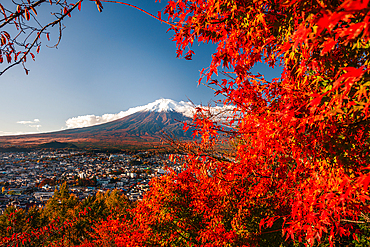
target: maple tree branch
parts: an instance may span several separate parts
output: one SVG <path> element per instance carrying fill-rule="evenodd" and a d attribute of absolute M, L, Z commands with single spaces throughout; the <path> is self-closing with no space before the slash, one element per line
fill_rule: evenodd
<path fill-rule="evenodd" d="M 361 212 L 360 216 L 365 220 L 357 220 L 357 221 L 355 220 L 341 219 L 341 222 L 345 222 L 359 224 L 363 224 L 370 223 L 370 218 L 362 212 Z"/>
<path fill-rule="evenodd" d="M 364 218 L 367 222 L 370 222 L 370 218 L 362 212 L 361 212 L 360 216 Z"/>
<path fill-rule="evenodd" d="M 209 85 L 202 82 L 199 83 L 201 84 L 216 92 L 217 92 L 219 91 L 215 89 L 210 86 Z M 227 94 L 225 93 L 219 93 L 221 94 L 226 97 L 227 97 Z"/>
<path fill-rule="evenodd" d="M 267 234 L 277 232 L 282 231 L 282 229 L 276 229 L 278 230 L 274 230 L 265 232 L 261 231 L 261 234 Z"/>
<path fill-rule="evenodd" d="M 23 54 L 21 58 L 17 61 L 7 67 L 2 71 L 0 72 L 0 76 L 2 75 L 8 70 L 16 65 L 21 64 L 19 63 L 24 63 L 24 61 L 26 57 L 30 52 L 39 39 L 41 35 L 47 28 L 51 26 L 52 27 L 57 24 L 59 23 L 76 8 L 83 0 L 80 0 L 76 3 L 67 11 L 56 20 L 46 25 L 39 31 L 38 32 L 35 38 L 32 43 Z M 26 73 L 28 73 L 28 71 L 26 68 Z M 42 1 L 46 1 L 44 0 L 39 0 Z M 59 42 L 58 40 L 58 42 L 57 45 Z"/>
<path fill-rule="evenodd" d="M 4 18 L 5 22 L 4 21 L 1 25 L 0 23 L 0 28 L 4 27 L 7 24 L 14 19 L 18 17 L 23 14 L 23 11 L 19 11 L 7 18 Z M 44 2 L 48 1 L 46 0 L 40 0 L 31 5 L 25 8 L 28 10 L 29 10 Z M 0 21 L 2 21 L 1 19 Z"/>
<path fill-rule="evenodd" d="M 118 1 L 104 0 L 100 0 L 100 2 L 116 3 L 119 4 L 125 5 L 136 9 L 156 19 L 169 25 L 174 28 L 181 28 L 181 26 L 178 26 L 162 19 L 142 9 L 134 5 L 127 3 Z M 89 0 L 92 1 L 96 1 L 94 0 Z"/>
<path fill-rule="evenodd" d="M 170 146 L 175 149 L 176 152 L 181 153 L 186 153 L 200 156 L 201 157 L 210 157 L 218 161 L 223 162 L 231 162 L 235 161 L 233 159 L 229 157 L 225 157 L 225 155 L 223 154 L 217 153 L 217 151 L 203 148 L 198 145 L 194 145 L 194 147 L 190 147 L 189 145 L 184 145 L 184 142 L 180 140 L 174 136 L 170 136 L 169 134 L 164 132 L 162 137 L 167 144 L 168 142 Z M 204 154 L 199 154 L 199 152 L 203 153 Z"/>
<path fill-rule="evenodd" d="M 342 219 L 339 221 L 344 222 L 353 223 L 360 224 L 364 224 L 369 222 L 366 221 L 357 221 L 345 219 Z"/>
<path fill-rule="evenodd" d="M 61 40 L 62 34 L 62 29 L 63 31 L 61 22 L 59 22 L 59 37 L 57 42 L 54 46 L 50 46 L 52 47 L 45 45 L 49 48 L 57 48 Z"/>

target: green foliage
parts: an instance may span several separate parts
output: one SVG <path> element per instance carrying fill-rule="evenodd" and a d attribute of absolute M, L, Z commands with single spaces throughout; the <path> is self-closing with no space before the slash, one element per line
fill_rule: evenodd
<path fill-rule="evenodd" d="M 357 240 L 353 240 L 352 242 L 353 246 L 357 247 L 361 247 L 370 246 L 370 222 L 366 222 L 366 224 L 359 224 L 358 226 L 360 230 L 361 234 L 357 234 Z M 366 217 L 368 221 L 370 219 Z"/>
<path fill-rule="evenodd" d="M 7 207 L 4 212 L 0 217 L 0 231 L 1 237 L 11 237 L 14 233 L 18 232 L 22 232 L 26 230 L 25 224 L 27 219 L 25 211 L 21 209 L 22 210 L 17 210 L 15 207 L 11 206 L 12 207 Z"/>
<path fill-rule="evenodd" d="M 63 183 L 59 188 L 54 191 L 54 196 L 46 203 L 45 207 L 41 208 L 32 207 L 27 211 L 20 209 L 19 210 L 13 207 L 8 207 L 0 217 L 0 243 L 7 245 L 11 243 L 20 243 L 24 236 L 33 236 L 30 238 L 25 238 L 28 246 L 45 246 L 50 245 L 73 246 L 78 245 L 91 238 L 92 227 L 101 220 L 105 220 L 109 217 L 120 218 L 127 215 L 127 210 L 131 208 L 130 203 L 124 195 L 120 195 L 116 190 L 103 193 L 98 193 L 94 196 L 90 196 L 81 201 L 78 200 L 75 195 L 70 193 L 67 183 Z M 12 236 L 17 236 L 12 240 Z"/>

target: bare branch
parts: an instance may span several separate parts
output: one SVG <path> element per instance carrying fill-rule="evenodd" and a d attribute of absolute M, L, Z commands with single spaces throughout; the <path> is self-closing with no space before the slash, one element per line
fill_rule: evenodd
<path fill-rule="evenodd" d="M 158 17 L 138 7 L 134 5 L 131 5 L 131 4 L 118 1 L 102 0 L 100 0 L 100 2 L 104 2 L 115 3 L 124 5 L 129 6 L 138 10 L 154 18 L 171 26 L 171 27 L 178 28 L 182 28 L 182 27 L 175 24 L 173 24 Z M 95 0 L 91 0 L 89 1 L 93 1 Z"/>
<path fill-rule="evenodd" d="M 368 222 L 362 221 L 357 221 L 345 219 L 341 219 L 341 222 L 345 222 L 359 224 L 364 224 Z"/>
<path fill-rule="evenodd" d="M 80 0 L 71 7 L 73 8 L 71 8 L 63 14 L 57 19 L 55 21 L 51 22 L 43 27 L 41 30 L 39 30 L 35 38 L 29 47 L 26 46 L 26 51 L 25 51 L 20 59 L 7 67 L 2 71 L 0 72 L 0 76 L 2 75 L 8 70 L 16 65 L 21 64 L 19 63 L 24 63 L 26 57 L 30 52 L 40 38 L 41 34 L 49 27 L 53 27 L 55 25 L 59 23 L 77 7 L 83 0 Z M 33 5 L 38 4 L 43 2 L 46 0 L 41 0 L 37 2 Z M 26 68 L 26 73 L 28 73 L 28 71 Z M 56 44 L 59 44 L 59 40 L 58 43 Z M 60 35 L 59 39 L 61 37 Z"/>
<path fill-rule="evenodd" d="M 61 40 L 62 34 L 62 29 L 63 31 L 61 22 L 59 22 L 59 37 L 57 43 L 53 46 L 49 47 L 51 46 L 46 46 L 49 48 L 57 48 Z"/>

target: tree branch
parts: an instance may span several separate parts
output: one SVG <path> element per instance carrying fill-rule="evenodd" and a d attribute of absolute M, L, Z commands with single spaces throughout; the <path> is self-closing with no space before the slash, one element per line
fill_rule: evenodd
<path fill-rule="evenodd" d="M 4 19 L 5 21 L 4 23 L 0 24 L 0 28 L 1 28 L 7 24 L 14 19 L 21 15 L 22 15 L 23 12 L 15 12 L 17 13 L 13 14 L 9 17 Z M 46 2 L 46 0 L 40 0 L 31 5 L 25 8 L 28 10 L 29 10 L 44 2 Z"/>
<path fill-rule="evenodd" d="M 74 4 L 72 8 L 67 11 L 60 17 L 56 20 L 46 25 L 38 32 L 36 37 L 33 41 L 32 43 L 23 54 L 23 56 L 17 61 L 10 65 L 2 71 L 0 72 L 0 76 L 1 76 L 9 69 L 21 63 L 21 62 L 24 63 L 25 57 L 29 54 L 31 50 L 39 39 L 41 35 L 48 27 L 53 26 L 59 23 L 76 8 L 83 0 L 79 0 L 78 2 Z M 42 2 L 47 0 L 41 0 L 36 3 Z M 27 69 L 26 72 L 27 73 L 28 73 Z"/>
<path fill-rule="evenodd" d="M 169 25 L 174 28 L 182 28 L 182 27 L 171 23 L 160 18 L 140 8 L 134 5 L 130 5 L 132 4 L 116 1 L 104 0 L 100 0 L 100 2 L 104 2 L 115 3 L 129 6 L 138 10 L 156 19 Z M 89 1 L 93 1 L 95 0 L 91 0 Z"/>

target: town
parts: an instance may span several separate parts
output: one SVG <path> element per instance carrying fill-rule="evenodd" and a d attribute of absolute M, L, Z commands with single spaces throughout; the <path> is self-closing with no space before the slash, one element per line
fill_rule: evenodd
<path fill-rule="evenodd" d="M 27 209 L 33 206 L 41 207 L 54 195 L 54 190 L 59 188 L 60 184 L 65 182 L 69 186 L 70 192 L 74 194 L 81 200 L 97 193 L 115 189 L 124 194 L 129 200 L 134 201 L 141 200 L 145 191 L 149 190 L 149 182 L 151 178 L 163 175 L 170 168 L 177 172 L 181 170 L 181 166 L 175 165 L 169 161 L 169 154 L 152 154 L 148 152 L 140 152 L 133 154 L 120 153 L 114 154 L 88 152 L 84 151 L 71 151 L 67 150 L 51 151 L 40 150 L 30 152 L 0 153 L 0 184 L 1 188 L 0 201 L 0 212 L 3 212 L 6 207 L 11 206 L 19 208 Z"/>

